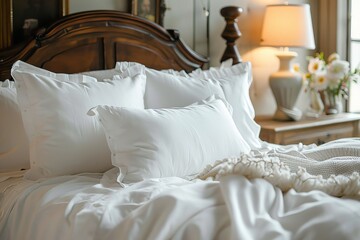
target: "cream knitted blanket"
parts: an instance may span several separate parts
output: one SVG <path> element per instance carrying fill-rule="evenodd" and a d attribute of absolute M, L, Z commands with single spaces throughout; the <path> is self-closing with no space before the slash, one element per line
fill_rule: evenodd
<path fill-rule="evenodd" d="M 283 191 L 287 191 L 292 188 L 299 192 L 318 190 L 322 191 L 330 195 L 340 197 L 345 196 L 360 197 L 360 138 L 353 138 L 349 139 L 342 139 L 330 142 L 321 146 L 313 147 L 299 145 L 296 150 L 285 149 L 280 147 L 265 151 L 254 150 L 249 154 L 245 154 L 237 158 L 230 158 L 218 161 L 213 164 L 206 167 L 197 177 L 204 180 L 206 179 L 219 180 L 223 176 L 232 174 L 245 176 L 249 179 L 257 178 L 261 178 L 265 179 L 275 186 L 279 187 Z"/>

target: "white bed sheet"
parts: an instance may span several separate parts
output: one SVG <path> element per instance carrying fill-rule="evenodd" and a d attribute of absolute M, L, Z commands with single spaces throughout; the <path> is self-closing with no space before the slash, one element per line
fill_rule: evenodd
<path fill-rule="evenodd" d="M 31 183 L 18 177 L 11 178 L 1 183 L 1 192 L 7 189 L 4 183 L 19 183 L 12 186 L 12 191 L 19 194 L 7 194 L 1 196 L 1 211 L 7 208 L 12 210 L 1 216 L 0 239 L 197 239 L 360 239 L 360 202 L 356 200 L 335 198 L 318 191 L 306 193 L 298 193 L 292 190 L 284 194 L 279 189 L 262 179 L 248 180 L 241 176 L 229 175 L 218 181 L 191 181 L 179 178 L 150 179 L 124 188 L 117 184 L 113 170 L 103 176 L 99 174 L 59 177 Z"/>

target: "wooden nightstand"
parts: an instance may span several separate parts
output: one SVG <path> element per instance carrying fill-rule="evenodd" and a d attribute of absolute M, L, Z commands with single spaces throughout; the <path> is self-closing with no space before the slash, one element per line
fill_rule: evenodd
<path fill-rule="evenodd" d="M 360 114 L 342 113 L 342 114 L 322 116 L 319 118 L 308 118 L 298 121 L 290 121 L 284 122 L 271 120 L 271 117 L 262 117 L 256 118 L 257 123 L 261 126 L 260 138 L 265 141 L 282 145 L 291 144 L 302 142 L 304 144 L 322 144 L 326 142 L 340 138 L 351 137 L 358 137 L 359 135 Z"/>

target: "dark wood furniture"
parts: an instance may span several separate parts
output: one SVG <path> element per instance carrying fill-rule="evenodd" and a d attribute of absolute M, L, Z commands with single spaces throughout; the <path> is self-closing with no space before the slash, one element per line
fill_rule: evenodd
<path fill-rule="evenodd" d="M 117 11 L 107 10 L 97 10 L 70 14 L 57 21 L 48 28 L 41 31 L 27 44 L 20 50 L 8 56 L 0 55 L 0 79 L 4 80 L 11 77 L 10 70 L 13 63 L 18 60 L 22 60 L 34 65 L 54 72 L 71 73 L 114 68 L 116 61 L 135 61 L 155 69 L 171 69 L 191 71 L 204 65 L 208 60 L 192 50 L 181 41 L 178 32 L 174 30 L 167 30 L 157 24 L 143 18 Z"/>
<path fill-rule="evenodd" d="M 324 115 L 317 119 L 311 118 L 294 122 L 282 121 L 275 121 L 268 117 L 263 118 L 259 117 L 256 120 L 261 126 L 260 138 L 265 141 L 277 144 L 295 144 L 301 142 L 304 144 L 310 144 L 314 143 L 319 145 L 332 140 L 349 137 L 359 137 L 360 114 L 344 113 L 333 115 Z"/>
<path fill-rule="evenodd" d="M 239 7 L 232 6 L 228 6 L 221 9 L 220 14 L 225 18 L 226 24 L 224 31 L 223 31 L 221 36 L 226 40 L 226 48 L 224 53 L 221 59 L 221 62 L 231 58 L 233 59 L 233 64 L 237 64 L 237 63 L 241 62 L 241 58 L 238 49 L 236 45 L 236 41 L 241 35 L 240 31 L 239 31 L 237 23 L 237 19 L 243 11 L 243 9 Z"/>

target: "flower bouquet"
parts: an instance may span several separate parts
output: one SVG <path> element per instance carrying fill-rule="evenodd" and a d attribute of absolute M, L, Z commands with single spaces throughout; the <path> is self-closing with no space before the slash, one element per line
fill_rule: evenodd
<path fill-rule="evenodd" d="M 305 76 L 305 81 L 307 85 L 306 90 L 310 91 L 311 101 L 311 107 L 314 112 L 320 114 L 323 112 L 325 103 L 325 114 L 334 114 L 342 112 L 343 100 L 348 98 L 349 89 L 351 81 L 358 82 L 360 75 L 360 69 L 350 70 L 349 62 L 340 59 L 340 56 L 336 53 L 331 54 L 326 61 L 323 53 L 318 53 L 313 57 L 309 57 L 308 72 Z"/>

